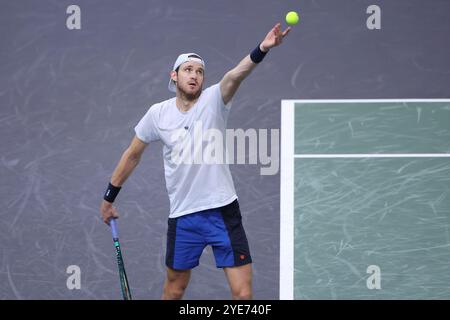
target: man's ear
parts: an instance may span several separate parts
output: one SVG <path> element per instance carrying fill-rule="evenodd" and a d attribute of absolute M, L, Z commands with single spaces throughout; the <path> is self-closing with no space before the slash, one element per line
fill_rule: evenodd
<path fill-rule="evenodd" d="M 174 81 L 176 82 L 177 80 L 177 72 L 175 71 L 171 71 L 170 74 L 170 78 Z"/>

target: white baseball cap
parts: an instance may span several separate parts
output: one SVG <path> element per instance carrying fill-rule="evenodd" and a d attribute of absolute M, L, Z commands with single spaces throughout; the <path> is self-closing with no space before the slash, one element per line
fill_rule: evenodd
<path fill-rule="evenodd" d="M 174 64 L 172 71 L 174 71 L 182 64 L 186 62 L 191 61 L 199 63 L 205 68 L 205 64 L 203 58 L 199 55 L 195 53 L 185 53 L 179 55 Z M 169 82 L 168 87 L 169 91 L 176 92 L 176 87 L 175 82 L 171 79 L 169 79 Z"/>

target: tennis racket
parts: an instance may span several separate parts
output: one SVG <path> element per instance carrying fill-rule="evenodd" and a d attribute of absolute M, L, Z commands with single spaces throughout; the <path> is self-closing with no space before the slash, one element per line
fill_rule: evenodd
<path fill-rule="evenodd" d="M 115 219 L 112 219 L 110 222 L 112 233 L 113 240 L 116 251 L 116 254 L 119 272 L 120 281 L 123 298 L 125 300 L 132 300 L 131 294 L 126 273 L 124 264 L 120 247 L 119 238 L 118 234 L 117 223 Z"/>

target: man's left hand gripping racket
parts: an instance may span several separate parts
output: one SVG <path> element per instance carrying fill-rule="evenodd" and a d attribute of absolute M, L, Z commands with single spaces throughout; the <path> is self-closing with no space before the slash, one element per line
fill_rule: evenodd
<path fill-rule="evenodd" d="M 119 271 L 120 281 L 123 298 L 125 300 L 132 300 L 131 294 L 125 270 L 125 268 L 121 252 L 118 234 L 117 224 L 115 219 L 112 219 L 110 222 L 114 244 L 116 250 L 116 254 Z"/>

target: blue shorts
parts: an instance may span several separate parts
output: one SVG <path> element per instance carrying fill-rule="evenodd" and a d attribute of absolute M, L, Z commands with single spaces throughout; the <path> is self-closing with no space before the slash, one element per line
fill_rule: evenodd
<path fill-rule="evenodd" d="M 238 266 L 244 265 L 252 262 L 247 239 L 242 223 L 242 218 L 237 199 L 231 203 L 225 206 L 219 208 L 206 210 L 189 214 L 175 218 L 169 218 L 168 223 L 166 258 L 166 263 L 167 267 L 177 270 L 185 270 L 194 268 L 198 265 L 201 254 L 206 246 L 211 245 L 218 268 Z"/>

